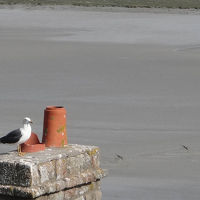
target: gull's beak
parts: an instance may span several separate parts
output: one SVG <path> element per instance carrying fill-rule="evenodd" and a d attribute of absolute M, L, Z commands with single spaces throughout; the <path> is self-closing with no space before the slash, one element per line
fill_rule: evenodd
<path fill-rule="evenodd" d="M 32 123 L 34 122 L 30 121 L 31 124 L 34 124 Z"/>

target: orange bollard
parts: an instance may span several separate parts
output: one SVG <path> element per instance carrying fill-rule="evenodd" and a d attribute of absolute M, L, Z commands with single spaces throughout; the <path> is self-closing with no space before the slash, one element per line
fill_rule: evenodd
<path fill-rule="evenodd" d="M 66 114 L 67 113 L 65 108 L 61 106 L 48 106 L 44 111 L 44 116 L 43 133 L 43 137 L 42 142 L 45 143 L 46 147 L 65 147 L 63 146 L 67 144 L 67 127 L 66 123 L 67 119 Z"/>

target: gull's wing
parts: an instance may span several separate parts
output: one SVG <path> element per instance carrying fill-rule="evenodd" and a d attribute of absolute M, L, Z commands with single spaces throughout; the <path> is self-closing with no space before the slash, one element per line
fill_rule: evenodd
<path fill-rule="evenodd" d="M 20 129 L 15 129 L 17 130 L 12 131 L 5 136 L 1 137 L 0 140 L 1 143 L 10 143 L 10 144 L 18 142 L 22 135 Z"/>

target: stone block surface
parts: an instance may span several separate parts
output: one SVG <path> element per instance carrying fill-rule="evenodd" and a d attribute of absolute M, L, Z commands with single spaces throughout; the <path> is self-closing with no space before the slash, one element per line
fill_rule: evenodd
<path fill-rule="evenodd" d="M 67 145 L 62 148 L 48 148 L 44 151 L 33 153 L 29 153 L 22 157 L 19 157 L 16 152 L 11 152 L 7 154 L 0 155 L 0 194 L 7 195 L 15 197 L 28 198 L 35 198 L 43 195 L 55 193 L 62 190 L 70 190 L 73 194 L 72 190 L 77 191 L 77 187 L 81 186 L 90 184 L 99 180 L 105 176 L 105 172 L 100 168 L 99 153 L 99 148 L 94 146 L 72 145 Z M 58 195 L 70 195 L 66 192 L 63 194 Z M 65 197 L 62 199 L 66 199 Z"/>

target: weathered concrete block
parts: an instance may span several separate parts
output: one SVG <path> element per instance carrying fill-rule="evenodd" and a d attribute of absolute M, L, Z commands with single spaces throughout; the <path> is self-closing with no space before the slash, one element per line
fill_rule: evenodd
<path fill-rule="evenodd" d="M 0 194 L 5 195 L 16 197 L 31 198 L 35 198 L 43 195 L 55 193 L 62 190 L 69 191 L 62 194 L 60 194 L 60 200 L 62 195 L 65 199 L 72 195 L 76 196 L 77 191 L 78 191 L 76 187 L 85 185 L 90 184 L 99 180 L 106 175 L 100 167 L 99 154 L 99 148 L 94 146 L 72 145 L 68 145 L 63 148 L 49 148 L 42 152 L 27 154 L 23 157 L 19 157 L 16 152 L 11 152 L 7 154 L 0 155 Z"/>

